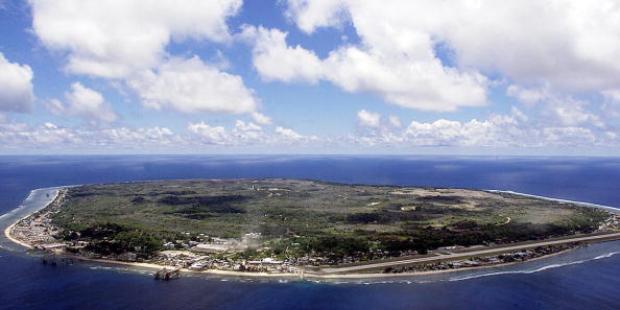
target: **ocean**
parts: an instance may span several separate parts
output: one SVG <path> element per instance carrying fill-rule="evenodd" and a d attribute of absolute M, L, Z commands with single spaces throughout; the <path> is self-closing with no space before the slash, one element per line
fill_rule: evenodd
<path fill-rule="evenodd" d="M 6 247 L 0 247 L 0 309 L 327 309 L 620 309 L 620 241 L 592 245 L 550 258 L 517 265 L 440 276 L 334 282 L 288 281 L 189 276 L 170 282 L 155 281 L 147 272 L 108 266 L 78 263 L 53 267 L 41 264 L 39 259 Z M 620 208 L 620 158 L 465 157 L 367 156 L 6 156 L 0 157 L 0 214 L 8 213 L 19 206 L 32 189 L 65 185 L 143 180 L 203 178 L 267 178 L 278 177 L 312 179 L 347 183 L 497 189 L 589 202 Z"/>

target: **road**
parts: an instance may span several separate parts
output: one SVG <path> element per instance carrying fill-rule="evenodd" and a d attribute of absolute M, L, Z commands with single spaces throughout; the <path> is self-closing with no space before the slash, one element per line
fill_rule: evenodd
<path fill-rule="evenodd" d="M 480 256 L 524 250 L 541 246 L 557 245 L 576 242 L 592 242 L 610 240 L 620 239 L 620 232 L 600 235 L 594 235 L 558 240 L 553 240 L 509 246 L 500 247 L 457 253 L 427 257 L 386 262 L 380 262 L 354 266 L 344 267 L 325 268 L 320 270 L 320 274 L 333 274 L 352 273 L 372 269 L 376 269 L 429 262 L 449 260 L 453 260 L 475 256 Z"/>

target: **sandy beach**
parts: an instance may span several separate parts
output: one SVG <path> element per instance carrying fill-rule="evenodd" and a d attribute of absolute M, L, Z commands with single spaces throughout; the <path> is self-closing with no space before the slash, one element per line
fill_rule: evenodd
<path fill-rule="evenodd" d="M 361 273 L 339 274 L 319 274 L 311 272 L 297 273 L 276 273 L 254 272 L 244 272 L 220 270 L 207 270 L 199 271 L 182 268 L 180 270 L 184 274 L 208 275 L 241 278 L 258 278 L 281 279 L 318 280 L 351 280 L 374 279 L 389 279 L 431 275 L 478 270 L 490 269 L 490 268 L 511 266 L 519 264 L 524 262 L 514 262 L 498 265 L 493 265 L 442 270 L 418 271 L 399 273 Z M 94 259 L 77 256 L 66 256 L 79 261 L 95 263 L 106 265 L 124 266 L 130 268 L 148 269 L 155 271 L 165 268 L 173 268 L 170 266 L 164 266 L 156 264 L 148 263 L 126 262 L 102 259 Z M 528 260 L 528 262 L 537 261 L 559 255 L 571 251 L 571 249 L 566 250 L 535 258 Z"/>
<path fill-rule="evenodd" d="M 33 248 L 33 246 L 27 243 L 21 241 L 13 237 L 12 238 L 11 232 L 14 227 L 17 223 L 23 219 L 23 218 L 17 221 L 9 226 L 4 230 L 4 235 L 5 233 L 6 238 L 15 243 L 26 248 L 31 249 Z"/>
<path fill-rule="evenodd" d="M 4 229 L 4 233 L 5 237 L 14 243 L 19 245 L 28 249 L 32 249 L 33 247 L 32 245 L 26 242 L 20 240 L 12 236 L 12 231 L 15 226 L 21 221 L 27 219 L 35 213 L 46 208 L 50 204 L 57 199 L 61 189 L 67 188 L 71 186 L 63 187 L 46 188 L 31 190 L 31 194 L 36 191 L 41 190 L 48 190 L 55 189 L 57 190 L 47 204 L 40 206 L 28 214 L 24 215 L 8 226 Z"/>

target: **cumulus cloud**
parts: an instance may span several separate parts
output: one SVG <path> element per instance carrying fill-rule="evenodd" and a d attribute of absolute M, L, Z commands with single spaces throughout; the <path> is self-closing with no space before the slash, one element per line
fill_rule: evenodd
<path fill-rule="evenodd" d="M 26 112 L 30 111 L 34 98 L 32 81 L 33 77 L 33 73 L 31 69 L 28 65 L 21 65 L 17 63 L 12 63 L 4 57 L 4 55 L 0 52 L 0 111 L 9 112 Z"/>
<path fill-rule="evenodd" d="M 275 130 L 276 134 L 285 142 L 296 142 L 300 141 L 305 138 L 304 137 L 304 136 L 289 128 L 278 126 Z"/>
<path fill-rule="evenodd" d="M 81 83 L 77 82 L 71 85 L 71 91 L 65 94 L 67 103 L 65 104 L 55 98 L 48 103 L 48 108 L 52 113 L 65 116 L 65 115 L 82 117 L 90 120 L 106 122 L 114 122 L 118 117 L 112 109 L 106 102 L 102 94 L 94 90 L 84 86 Z"/>
<path fill-rule="evenodd" d="M 115 128 L 109 128 L 102 130 L 98 133 L 87 133 L 87 135 L 92 137 L 95 145 L 106 146 L 130 146 L 137 147 L 145 145 L 158 146 L 175 146 L 177 147 L 185 142 L 179 136 L 175 135 L 173 131 L 165 127 L 154 126 L 156 127 L 132 128 L 125 127 Z"/>
<path fill-rule="evenodd" d="M 288 8 L 286 12 L 287 17 L 288 17 L 296 22 L 300 29 L 307 33 L 311 33 L 315 31 L 316 28 L 321 27 L 335 26 L 337 27 L 341 25 L 347 17 L 345 14 L 346 10 L 345 1 L 337 0 L 316 0 L 312 1 L 304 0 L 288 0 Z"/>
<path fill-rule="evenodd" d="M 128 84 L 138 95 L 145 106 L 156 109 L 169 108 L 185 113 L 204 112 L 247 113 L 255 113 L 258 105 L 252 90 L 246 87 L 241 77 L 224 72 L 203 62 L 198 56 L 187 59 L 179 58 L 171 58 L 156 69 L 146 71 L 129 79 Z M 253 114 L 265 123 L 269 119 L 261 114 Z"/>
<path fill-rule="evenodd" d="M 320 59 L 312 52 L 300 46 L 291 47 L 286 44 L 286 33 L 276 29 L 270 29 L 246 27 L 243 36 L 253 38 L 253 63 L 261 77 L 266 80 L 276 80 L 286 82 L 302 81 L 314 83 L 320 80 L 327 80 L 349 92 L 370 92 L 379 94 L 387 101 L 404 107 L 440 111 L 451 111 L 463 106 L 480 106 L 486 104 L 486 78 L 474 71 L 451 68 L 443 66 L 440 60 L 434 55 L 430 37 L 419 38 L 427 47 L 420 44 L 421 52 L 403 49 L 399 50 L 397 45 L 373 46 L 372 42 L 359 46 L 343 46 L 331 51 L 326 59 Z"/>
<path fill-rule="evenodd" d="M 111 78 L 127 77 L 133 71 L 151 68 L 157 65 L 166 54 L 165 49 L 170 42 L 191 39 L 206 39 L 217 42 L 229 41 L 230 36 L 226 20 L 238 12 L 243 0 L 224 0 L 208 1 L 194 0 L 184 1 L 181 5 L 178 1 L 166 0 L 155 1 L 125 0 L 100 1 L 96 0 L 31 0 L 33 20 L 33 30 L 43 45 L 50 49 L 67 53 L 69 72 Z"/>
<path fill-rule="evenodd" d="M 406 67 L 421 63 L 430 63 L 435 59 L 434 46 L 440 44 L 450 48 L 460 75 L 465 68 L 474 68 L 490 74 L 499 73 L 521 84 L 537 83 L 568 91 L 598 91 L 611 88 L 617 88 L 620 83 L 620 65 L 615 57 L 620 53 L 620 28 L 617 21 L 620 13 L 620 5 L 615 1 L 610 0 L 594 2 L 587 1 L 553 0 L 467 1 L 371 1 L 339 0 L 330 2 L 318 0 L 288 0 L 288 14 L 302 30 L 311 33 L 320 27 L 328 27 L 350 22 L 360 38 L 362 49 L 377 59 L 377 55 L 406 54 L 409 58 L 400 58 L 399 65 Z"/>
<path fill-rule="evenodd" d="M 412 121 L 405 127 L 384 126 L 352 135 L 337 137 L 320 137 L 304 135 L 290 128 L 279 126 L 272 129 L 263 127 L 250 121 L 238 120 L 228 128 L 224 125 L 212 125 L 205 122 L 189 123 L 187 127 L 187 134 L 178 134 L 168 128 L 158 126 L 148 127 L 74 128 L 61 126 L 48 122 L 37 125 L 33 125 L 0 119 L 0 141 L 5 151 L 16 150 L 31 150 L 42 147 L 49 149 L 86 151 L 91 150 L 134 150 L 157 149 L 166 151 L 195 150 L 201 147 L 230 148 L 291 146 L 310 147 L 385 147 L 395 150 L 405 150 L 415 147 L 475 147 L 481 150 L 488 148 L 518 147 L 522 148 L 615 146 L 619 145 L 617 132 L 597 127 L 549 125 L 542 123 L 536 123 L 520 117 L 514 112 L 504 115 L 492 115 L 486 119 L 475 119 L 463 121 L 444 119 L 426 122 Z"/>
<path fill-rule="evenodd" d="M 598 127 L 604 127 L 606 126 L 599 116 L 589 110 L 591 104 L 587 101 L 577 99 L 569 95 L 561 95 L 551 92 L 544 88 L 536 89 L 529 89 L 514 85 L 507 87 L 507 94 L 515 98 L 519 101 L 529 106 L 536 104 L 543 104 L 540 108 L 547 117 L 549 123 L 555 122 L 564 126 L 573 126 L 586 124 Z M 513 113 L 515 113 L 521 118 L 528 118 L 521 111 L 513 107 Z"/>
<path fill-rule="evenodd" d="M 440 119 L 433 122 L 423 123 L 412 121 L 405 131 L 404 136 L 407 141 L 415 145 L 430 146 L 507 146 L 516 145 L 521 142 L 523 129 L 517 126 L 517 123 L 514 118 L 507 116 L 494 116 L 487 120 L 480 121 L 475 119 L 466 122 L 452 121 L 444 119 Z"/>
<path fill-rule="evenodd" d="M 81 153 L 96 150 L 111 150 L 115 151 L 132 149 L 142 151 L 149 149 L 168 148 L 175 151 L 191 143 L 168 128 L 159 126 L 134 128 L 126 127 L 100 128 L 74 128 L 62 126 L 49 122 L 36 125 L 10 121 L 8 122 L 0 122 L 0 141 L 5 151 L 12 150 L 39 150 L 43 148 L 47 150 L 57 150 L 61 152 L 65 152 L 78 149 Z"/>
<path fill-rule="evenodd" d="M 223 43 L 231 42 L 232 37 L 227 25 L 227 20 L 238 13 L 243 0 L 219 0 L 211 1 L 191 0 L 181 3 L 169 0 L 155 0 L 151 1 L 125 0 L 99 1 L 91 0 L 31 0 L 34 32 L 46 48 L 67 55 L 66 69 L 71 73 L 82 74 L 110 79 L 132 90 L 146 107 L 157 109 L 165 108 L 186 113 L 206 112 L 225 113 L 251 113 L 257 123 L 267 124 L 271 121 L 268 117 L 257 112 L 258 101 L 252 90 L 246 87 L 241 77 L 223 71 L 227 66 L 227 61 L 221 52 L 216 53 L 214 64 L 205 63 L 197 56 L 187 58 L 170 55 L 166 49 L 171 43 L 190 40 Z"/>
<path fill-rule="evenodd" d="M 201 138 L 203 143 L 210 144 L 229 144 L 230 140 L 229 136 L 224 127 L 220 126 L 212 126 L 204 122 L 198 123 L 190 123 L 188 126 L 188 130 Z"/>
<path fill-rule="evenodd" d="M 547 122 L 545 117 L 532 120 L 527 117 L 518 109 L 513 106 L 511 113 L 503 115 L 494 114 L 486 119 L 474 119 L 463 121 L 443 119 L 427 122 L 412 121 L 404 130 L 394 126 L 390 127 L 383 124 L 379 127 L 369 131 L 365 131 L 349 138 L 351 143 L 372 146 L 382 145 L 397 148 L 404 148 L 416 146 L 435 147 L 511 147 L 534 148 L 554 146 L 573 147 L 608 145 L 618 145 L 616 133 L 587 120 L 580 119 L 565 123 L 559 122 Z"/>
<path fill-rule="evenodd" d="M 292 129 L 279 126 L 277 126 L 271 131 L 267 131 L 259 125 L 252 122 L 246 122 L 241 120 L 237 120 L 231 130 L 227 129 L 223 126 L 212 126 L 205 122 L 191 123 L 188 126 L 188 131 L 200 138 L 200 143 L 207 144 L 233 146 L 246 146 L 259 144 L 264 145 L 282 145 L 311 142 L 320 140 L 315 136 L 306 136 L 299 133 Z"/>
<path fill-rule="evenodd" d="M 223 145 L 248 145 L 268 142 L 268 137 L 264 132 L 262 127 L 252 122 L 245 122 L 241 120 L 237 120 L 232 130 L 228 130 L 222 126 L 213 126 L 203 122 L 195 123 L 191 123 L 187 126 L 189 131 L 200 138 L 200 142 L 204 144 Z"/>
<path fill-rule="evenodd" d="M 586 107 L 587 103 L 583 101 L 567 98 L 566 101 L 562 102 L 555 101 L 551 103 L 550 109 L 561 124 L 569 126 L 575 126 L 584 124 L 599 127 L 605 127 L 605 125 L 599 117 L 593 113 L 587 111 Z"/>
<path fill-rule="evenodd" d="M 597 138 L 591 129 L 580 127 L 576 127 L 571 126 L 567 127 L 555 127 L 543 128 L 542 133 L 546 142 L 552 145 L 569 146 L 590 146 L 596 143 Z"/>
<path fill-rule="evenodd" d="M 268 138 L 264 132 L 262 127 L 254 123 L 250 122 L 246 122 L 239 120 L 237 120 L 234 127 L 232 131 L 232 135 L 236 142 L 240 144 L 248 144 L 261 143 L 265 142 Z"/>
<path fill-rule="evenodd" d="M 550 95 L 548 90 L 544 88 L 537 89 L 535 88 L 525 88 L 518 85 L 510 85 L 506 90 L 507 95 L 515 98 L 521 102 L 527 104 L 532 105 L 543 101 L 548 99 L 552 95 Z"/>
<path fill-rule="evenodd" d="M 322 63 L 314 53 L 299 46 L 291 47 L 287 46 L 286 41 L 287 34 L 276 29 L 266 29 L 262 27 L 257 28 L 250 26 L 245 26 L 241 37 L 253 42 L 254 46 L 253 51 L 253 64 L 263 79 L 269 81 L 276 80 L 288 82 L 302 81 L 306 82 L 315 83 L 322 77 Z"/>
<path fill-rule="evenodd" d="M 263 125 L 267 125 L 271 124 L 271 118 L 259 112 L 253 112 L 251 115 L 254 120 L 255 121 L 259 124 Z"/>
<path fill-rule="evenodd" d="M 381 118 L 380 114 L 371 112 L 364 110 L 360 110 L 357 114 L 358 122 L 359 122 L 361 126 L 367 127 L 378 128 L 380 125 Z"/>
<path fill-rule="evenodd" d="M 0 140 L 2 143 L 3 147 L 12 148 L 23 146 L 31 147 L 35 145 L 37 146 L 54 144 L 61 145 L 81 143 L 82 141 L 76 132 L 73 131 L 66 128 L 62 128 L 52 123 L 47 122 L 38 126 L 33 126 L 23 123 L 8 123 L 0 124 Z"/>

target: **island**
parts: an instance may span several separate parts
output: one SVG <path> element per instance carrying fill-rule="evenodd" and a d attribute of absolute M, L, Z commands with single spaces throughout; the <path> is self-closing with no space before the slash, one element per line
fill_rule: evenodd
<path fill-rule="evenodd" d="M 294 179 L 231 179 L 227 180 L 174 180 L 74 186 L 61 189 L 53 201 L 43 209 L 15 223 L 6 232 L 13 240 L 39 251 L 64 257 L 163 268 L 156 275 L 167 278 L 180 272 L 199 272 L 241 275 L 304 277 L 371 277 L 448 271 L 520 262 L 554 254 L 591 242 L 620 239 L 620 217 L 616 212 L 572 202 L 554 200 L 508 192 L 467 189 L 344 184 Z"/>

